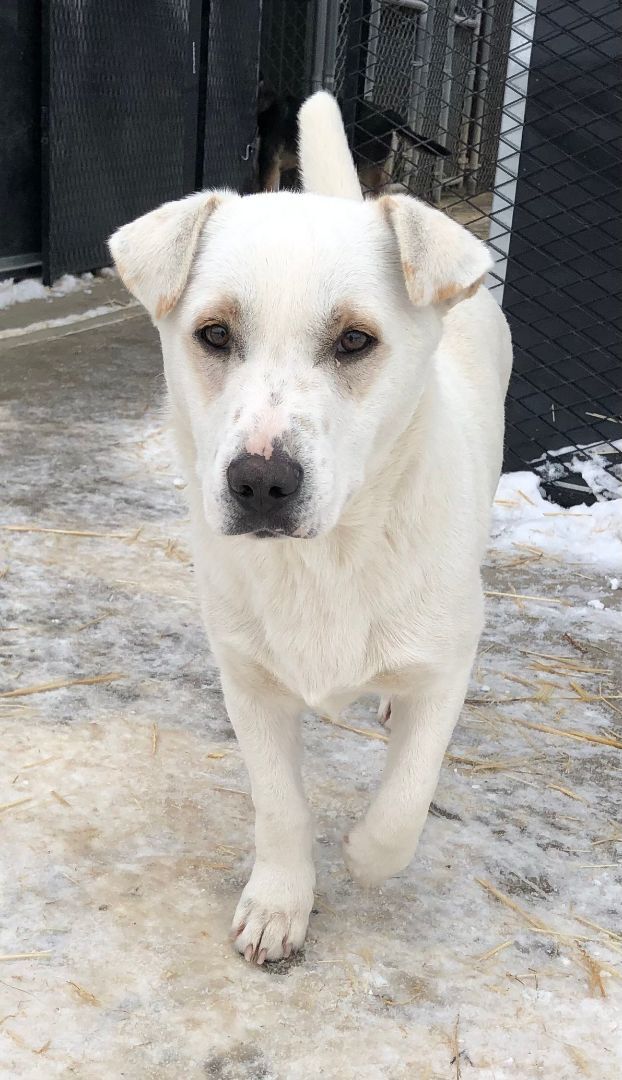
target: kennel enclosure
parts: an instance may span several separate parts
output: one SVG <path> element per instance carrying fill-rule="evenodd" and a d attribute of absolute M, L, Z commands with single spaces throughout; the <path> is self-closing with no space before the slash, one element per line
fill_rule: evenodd
<path fill-rule="evenodd" d="M 617 0 L 262 0 L 160 0 L 148 6 L 112 0 L 5 0 L 0 13 L 0 91 L 5 102 L 0 180 L 0 275 L 42 271 L 45 282 L 107 264 L 106 238 L 119 225 L 165 201 L 206 186 L 230 186 L 246 192 L 256 187 L 258 85 L 260 78 L 279 96 L 297 101 L 322 86 L 337 95 L 356 158 L 364 161 L 371 117 L 393 117 L 373 146 L 381 160 L 383 190 L 407 192 L 430 202 L 487 241 L 496 262 L 488 284 L 510 320 L 515 346 L 515 368 L 508 398 L 506 468 L 535 468 L 548 494 L 563 503 L 615 497 L 622 492 L 622 422 L 620 180 L 622 174 L 620 69 L 622 13 Z M 420 138 L 436 141 L 443 153 L 430 154 L 421 147 Z"/>

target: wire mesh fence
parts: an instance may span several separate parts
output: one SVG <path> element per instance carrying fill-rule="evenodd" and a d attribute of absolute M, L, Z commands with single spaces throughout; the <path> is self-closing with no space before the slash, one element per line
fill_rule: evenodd
<path fill-rule="evenodd" d="M 310 90 L 313 41 L 313 17 L 315 13 L 315 0 L 264 0 L 262 7 L 261 48 L 261 77 L 280 93 L 304 97 Z"/>
<path fill-rule="evenodd" d="M 404 190 L 436 205 L 488 242 L 497 261 L 489 284 L 509 317 L 515 343 L 515 369 L 508 401 L 507 466 L 536 468 L 552 497 L 563 503 L 622 495 L 622 365 L 620 357 L 620 270 L 619 203 L 621 100 L 617 70 L 621 49 L 622 16 L 616 0 L 264 0 L 261 67 L 278 94 L 299 98 L 323 85 L 339 98 L 362 184 L 372 194 Z"/>

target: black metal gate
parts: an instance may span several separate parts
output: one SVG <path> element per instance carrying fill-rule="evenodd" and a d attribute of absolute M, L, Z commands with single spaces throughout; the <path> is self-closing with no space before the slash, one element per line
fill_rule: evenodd
<path fill-rule="evenodd" d="M 167 200 L 177 198 L 204 185 L 228 184 L 243 187 L 252 168 L 251 155 L 255 134 L 260 15 L 260 0 L 211 0 L 139 0 L 44 0 L 42 101 L 43 193 L 43 279 L 47 284 L 68 271 L 76 273 L 109 263 L 106 240 L 114 228 Z"/>
<path fill-rule="evenodd" d="M 209 187 L 227 186 L 243 190 L 250 185 L 257 125 L 257 92 L 259 77 L 259 34 L 261 14 L 261 0 L 222 0 L 210 7 L 203 132 L 204 136 L 202 186 Z"/>
<path fill-rule="evenodd" d="M 40 141 L 39 118 L 40 71 L 39 59 L 40 29 L 37 7 L 32 0 L 3 0 L 0 4 L 0 273 L 23 271 L 40 263 Z"/>
<path fill-rule="evenodd" d="M 143 3 L 133 4 L 123 0 L 45 0 L 43 55 L 46 61 L 43 78 L 43 275 L 48 282 L 67 271 L 80 272 L 109 262 L 105 246 L 106 237 L 119 224 L 168 199 L 184 194 L 184 145 L 185 129 L 184 88 L 191 0 L 175 0 L 151 5 L 148 19 Z"/>
<path fill-rule="evenodd" d="M 561 8 L 558 0 L 539 0 L 535 18 L 521 147 L 502 303 L 511 323 L 515 348 L 515 366 L 507 412 L 509 440 L 507 467 L 516 468 L 542 455 L 538 468 L 544 480 L 571 491 L 585 492 L 585 485 L 573 465 L 579 448 L 598 447 L 598 452 L 613 462 L 617 456 L 611 442 L 622 434 L 622 236 L 620 182 L 622 176 L 620 71 L 622 62 L 622 12 L 617 2 L 587 0 Z M 612 475 L 611 491 L 617 486 Z"/>

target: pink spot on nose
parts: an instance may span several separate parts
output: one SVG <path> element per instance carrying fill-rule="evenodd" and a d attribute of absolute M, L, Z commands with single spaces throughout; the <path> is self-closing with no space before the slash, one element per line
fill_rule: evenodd
<path fill-rule="evenodd" d="M 250 437 L 246 444 L 245 449 L 248 454 L 261 456 L 270 461 L 274 449 L 272 438 L 261 432 Z"/>
<path fill-rule="evenodd" d="M 284 433 L 288 425 L 288 416 L 282 408 L 265 407 L 256 413 L 253 418 L 251 432 L 248 436 L 245 448 L 248 454 L 262 456 L 267 462 L 272 457 L 276 443 L 283 439 Z"/>

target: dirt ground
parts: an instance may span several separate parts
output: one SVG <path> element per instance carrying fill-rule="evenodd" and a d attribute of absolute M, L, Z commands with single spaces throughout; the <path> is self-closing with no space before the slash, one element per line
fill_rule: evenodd
<path fill-rule="evenodd" d="M 463 200 L 458 193 L 449 190 L 444 196 L 440 206 L 450 217 L 466 227 L 480 239 L 485 241 L 489 239 L 492 205 L 493 200 L 491 192 L 484 192 Z"/>
<path fill-rule="evenodd" d="M 619 794 L 622 762 L 621 589 L 614 593 L 605 573 L 519 549 L 513 557 L 492 548 L 486 571 L 489 617 L 467 703 L 454 736 L 419 851 L 411 868 L 379 890 L 365 890 L 349 881 L 339 853 L 342 833 L 364 809 L 378 778 L 386 745 L 369 700 L 351 707 L 339 728 L 314 716 L 305 717 L 306 781 L 317 824 L 318 894 L 304 953 L 262 970 L 244 963 L 227 941 L 231 916 L 252 862 L 252 816 L 246 774 L 228 722 L 194 599 L 182 482 L 171 464 L 159 409 L 162 381 L 156 334 L 138 308 L 121 306 L 90 319 L 88 308 L 123 300 L 120 293 L 66 304 L 82 321 L 0 337 L 0 423 L 3 526 L 0 530 L 0 650 L 3 662 L 0 708 L 0 1078 L 80 1077 L 86 1080 L 298 1080 L 302 1078 L 472 1080 L 609 1080 L 622 1075 L 622 820 Z M 50 317 L 34 302 L 2 325 L 13 330 Z"/>

